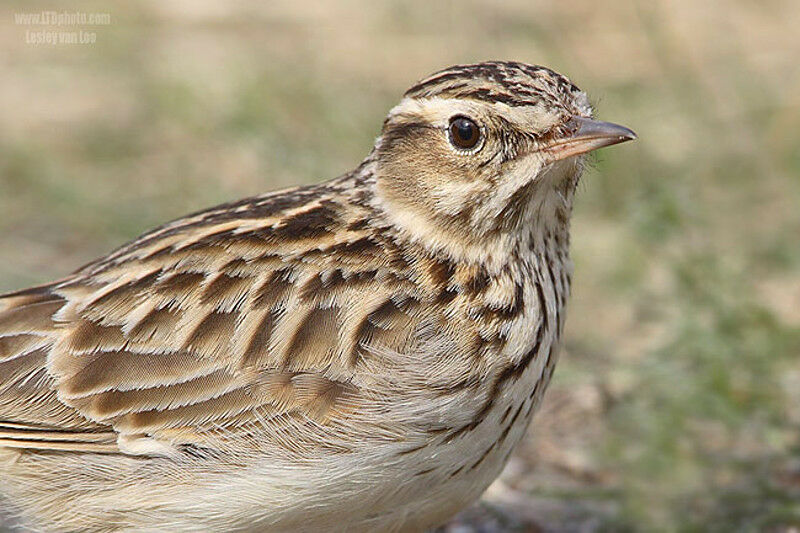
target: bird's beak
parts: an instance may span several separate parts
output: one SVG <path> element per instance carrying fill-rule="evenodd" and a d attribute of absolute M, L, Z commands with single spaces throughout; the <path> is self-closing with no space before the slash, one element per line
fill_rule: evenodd
<path fill-rule="evenodd" d="M 600 148 L 636 139 L 637 135 L 628 128 L 617 124 L 580 117 L 574 117 L 567 122 L 567 133 L 555 139 L 546 145 L 543 149 L 551 162 L 562 160 L 572 156 L 583 154 Z"/>

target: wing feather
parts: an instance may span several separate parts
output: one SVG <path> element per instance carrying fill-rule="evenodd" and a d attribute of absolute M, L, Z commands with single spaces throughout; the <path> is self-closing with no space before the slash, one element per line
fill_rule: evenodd
<path fill-rule="evenodd" d="M 402 353 L 420 316 L 413 285 L 388 270 L 389 260 L 365 233 L 364 224 L 353 224 L 335 204 L 312 201 L 287 203 L 290 210 L 258 219 L 226 217 L 215 211 L 206 218 L 201 214 L 162 228 L 55 284 L 0 297 L 0 422 L 0 446 L 81 451 L 119 451 L 113 439 L 141 435 L 173 442 L 176 438 L 203 441 L 203 433 L 300 417 L 322 423 L 352 411 L 364 397 L 352 377 L 372 344 Z"/>

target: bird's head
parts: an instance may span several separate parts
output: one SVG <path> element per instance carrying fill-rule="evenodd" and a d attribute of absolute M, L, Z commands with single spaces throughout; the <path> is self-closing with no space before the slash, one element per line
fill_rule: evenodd
<path fill-rule="evenodd" d="M 408 89 L 400 103 L 390 111 L 376 145 L 378 198 L 389 207 L 395 222 L 436 247 L 460 241 L 485 243 L 488 238 L 512 239 L 519 231 L 537 224 L 547 225 L 550 216 L 568 219 L 572 196 L 583 166 L 583 154 L 598 148 L 634 139 L 636 134 L 622 126 L 594 120 L 587 96 L 565 77 L 547 68 L 511 62 L 487 62 L 453 67 L 435 73 Z"/>

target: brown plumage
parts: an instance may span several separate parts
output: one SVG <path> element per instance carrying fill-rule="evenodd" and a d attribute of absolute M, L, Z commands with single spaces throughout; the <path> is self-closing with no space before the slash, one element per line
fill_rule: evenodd
<path fill-rule="evenodd" d="M 448 68 L 413 86 L 388 116 L 372 153 L 352 173 L 319 185 L 276 192 L 209 209 L 159 227 L 60 281 L 0 297 L 0 463 L 0 491 L 32 528 L 65 530 L 169 529 L 174 530 L 418 530 L 436 525 L 479 496 L 499 471 L 522 434 L 553 372 L 569 286 L 568 227 L 572 197 L 582 168 L 581 153 L 634 137 L 628 129 L 592 120 L 586 96 L 562 76 L 542 67 L 497 62 Z"/>

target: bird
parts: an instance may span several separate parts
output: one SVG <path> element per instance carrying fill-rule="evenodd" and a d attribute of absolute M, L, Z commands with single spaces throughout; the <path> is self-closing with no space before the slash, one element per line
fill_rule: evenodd
<path fill-rule="evenodd" d="M 59 280 L 0 296 L 0 494 L 17 520 L 33 531 L 422 531 L 437 527 L 478 498 L 499 474 L 526 430 L 556 367 L 570 289 L 569 226 L 575 194 L 589 151 L 637 138 L 629 128 L 594 119 L 589 97 L 566 77 L 546 67 L 510 61 L 489 61 L 445 68 L 415 83 L 389 112 L 371 151 L 353 171 L 325 182 L 267 193 L 200 211 L 158 227 Z"/>

